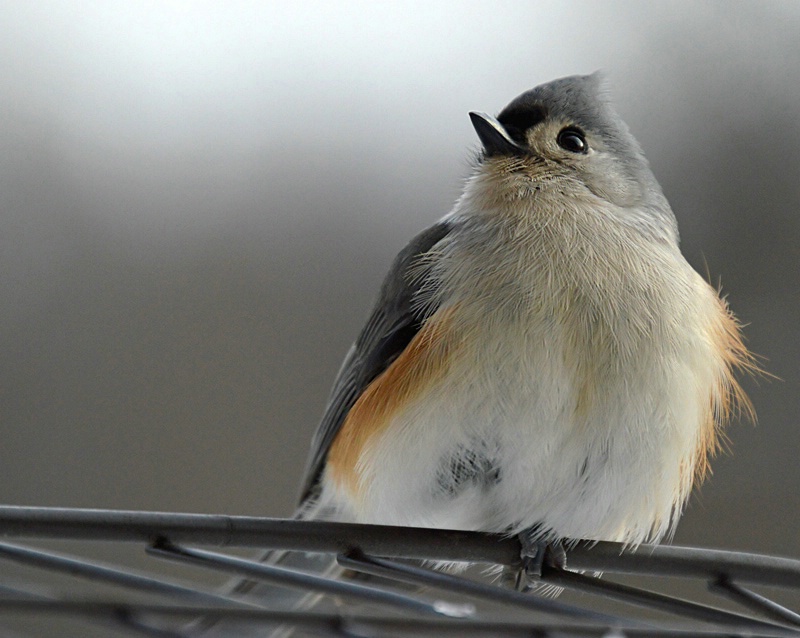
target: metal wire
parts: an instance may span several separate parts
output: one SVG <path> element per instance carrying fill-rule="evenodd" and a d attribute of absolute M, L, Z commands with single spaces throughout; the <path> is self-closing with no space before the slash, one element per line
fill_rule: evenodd
<path fill-rule="evenodd" d="M 174 629 L 176 620 L 224 618 L 255 627 L 289 625 L 317 633 L 352 636 L 408 635 L 579 636 L 800 636 L 800 616 L 797 612 L 745 587 L 741 583 L 800 591 L 800 560 L 753 554 L 667 546 L 643 546 L 632 552 L 615 543 L 567 543 L 567 564 L 570 570 L 607 573 L 601 578 L 546 566 L 542 571 L 543 583 L 592 594 L 593 604 L 579 605 L 503 588 L 497 584 L 437 571 L 420 565 L 419 561 L 457 561 L 518 568 L 520 547 L 516 539 L 478 533 L 214 515 L 0 506 L 0 534 L 10 538 L 80 540 L 88 550 L 99 540 L 142 544 L 150 555 L 292 587 L 360 601 L 357 610 L 342 608 L 335 613 L 305 612 L 265 608 L 269 601 L 258 602 L 128 568 L 14 543 L 0 543 L 0 559 L 44 571 L 45 577 L 23 586 L 0 581 L 0 630 L 5 619 L 20 617 L 78 618 L 118 632 L 174 638 L 192 636 L 192 629 Z M 332 579 L 253 561 L 189 545 L 223 546 L 330 553 L 347 569 L 381 576 L 381 584 Z M 616 573 L 703 580 L 724 601 L 738 607 L 733 611 L 616 582 L 607 576 Z M 118 591 L 78 598 L 68 592 L 34 593 L 51 572 L 109 585 L 156 599 L 143 602 Z M 392 582 L 425 586 L 428 593 L 397 591 Z M 608 601 L 622 602 L 631 613 L 608 613 Z M 432 590 L 444 591 L 452 600 L 443 602 L 429 597 Z M 642 618 L 640 608 L 658 612 Z M 464 597 L 475 603 L 472 615 Z"/>
<path fill-rule="evenodd" d="M 730 597 L 746 607 L 769 618 L 795 626 L 800 627 L 800 615 L 784 607 L 765 597 L 744 588 L 734 583 L 724 576 L 709 585 L 710 590 Z"/>
<path fill-rule="evenodd" d="M 611 626 L 623 624 L 623 619 L 563 604 L 549 598 L 537 597 L 484 584 L 423 568 L 378 558 L 366 556 L 363 552 L 357 550 L 338 557 L 338 561 L 342 566 L 365 573 L 419 586 L 430 586 L 471 597 L 495 602 L 528 610 L 534 609 L 549 614 L 570 618 L 596 621 Z"/>
<path fill-rule="evenodd" d="M 594 636 L 607 638 L 611 635 L 607 627 L 587 627 L 580 625 L 542 624 L 534 627 L 529 623 L 498 621 L 477 621 L 466 624 L 434 619 L 371 616 L 355 618 L 332 614 L 288 612 L 220 608 L 206 608 L 202 613 L 210 617 L 233 619 L 241 622 L 297 625 L 332 631 L 364 635 L 364 631 L 419 632 L 430 632 L 434 635 L 453 634 L 462 636 L 466 632 L 488 633 L 492 635 L 553 636 Z M 93 601 L 54 601 L 0 600 L 0 612 L 64 615 L 77 615 L 101 619 L 117 614 L 126 614 L 131 610 L 121 603 Z M 728 638 L 739 635 L 751 638 L 775 638 L 797 634 L 749 632 L 738 634 L 727 631 L 679 630 L 651 628 L 619 628 L 612 635 L 632 638 L 647 637 L 674 637 L 695 636 L 699 638 Z M 199 613 L 197 607 L 172 605 L 142 605 L 135 606 L 135 613 L 189 621 Z"/>
<path fill-rule="evenodd" d="M 0 506 L 0 533 L 15 537 L 118 541 L 137 541 L 151 544 L 165 537 L 176 543 L 191 543 L 218 546 L 247 547 L 319 552 L 343 553 L 357 547 L 368 554 L 387 557 L 451 561 L 465 561 L 498 564 L 513 564 L 519 560 L 519 545 L 516 540 L 474 532 L 448 531 L 368 525 L 354 525 L 341 523 L 235 516 L 88 509 Z"/>
<path fill-rule="evenodd" d="M 424 602 L 419 599 L 383 590 L 379 587 L 362 585 L 330 579 L 310 574 L 198 549 L 185 548 L 169 543 L 162 542 L 147 549 L 148 553 L 165 558 L 183 561 L 248 577 L 298 588 L 354 599 L 365 602 L 391 605 L 400 609 L 423 614 L 440 615 L 440 610 L 432 603 Z"/>

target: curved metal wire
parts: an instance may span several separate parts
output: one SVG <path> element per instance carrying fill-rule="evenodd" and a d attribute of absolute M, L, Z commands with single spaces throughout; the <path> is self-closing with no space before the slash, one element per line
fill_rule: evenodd
<path fill-rule="evenodd" d="M 641 546 L 634 551 L 610 542 L 568 544 L 568 570 L 545 568 L 542 574 L 543 583 L 595 595 L 600 603 L 580 605 L 505 589 L 497 584 L 437 571 L 420 565 L 419 561 L 456 561 L 513 567 L 519 564 L 520 545 L 516 539 L 469 532 L 217 515 L 32 507 L 0 506 L 0 534 L 17 539 L 47 539 L 141 543 L 151 554 L 163 558 L 368 603 L 371 612 L 341 610 L 331 614 L 273 609 L 243 598 L 76 556 L 0 542 L 0 558 L 38 569 L 107 584 L 155 597 L 155 601 L 122 595 L 77 599 L 63 591 L 51 596 L 3 583 L 0 571 L 0 628 L 4 618 L 27 615 L 82 618 L 116 627 L 123 635 L 133 633 L 176 638 L 191 635 L 189 630 L 169 628 L 169 619 L 230 618 L 254 626 L 273 626 L 277 622 L 331 635 L 449 635 L 608 636 L 800 636 L 800 614 L 762 594 L 746 589 L 741 583 L 800 591 L 800 560 L 763 555 L 673 546 Z M 186 544 L 219 547 L 245 547 L 331 553 L 349 570 L 381 576 L 381 584 L 347 582 L 275 567 Z M 711 592 L 738 606 L 733 611 L 582 573 L 586 571 L 704 580 Z M 397 590 L 391 582 L 427 587 L 427 594 Z M 625 613 L 605 611 L 611 600 L 625 605 Z M 431 599 L 430 590 L 449 597 L 450 601 Z M 638 609 L 650 610 L 644 617 Z"/>

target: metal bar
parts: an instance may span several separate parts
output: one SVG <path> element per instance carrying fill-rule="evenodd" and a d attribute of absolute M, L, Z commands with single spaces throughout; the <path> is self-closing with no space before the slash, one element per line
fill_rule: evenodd
<path fill-rule="evenodd" d="M 758 594 L 742 587 L 728 579 L 723 577 L 709 584 L 709 590 L 718 594 L 727 596 L 742 605 L 756 612 L 778 621 L 800 627 L 800 614 L 778 604 L 766 597 Z"/>
<path fill-rule="evenodd" d="M 24 589 L 19 586 L 13 586 L 5 584 L 0 584 L 0 598 L 12 598 L 17 597 L 30 599 L 51 600 L 53 598 L 41 592 L 35 592 L 28 589 Z"/>
<path fill-rule="evenodd" d="M 167 537 L 176 542 L 318 552 L 345 553 L 356 546 L 373 556 L 430 560 L 476 562 L 513 565 L 518 563 L 520 547 L 517 539 L 475 532 L 379 526 L 235 516 L 84 509 L 0 506 L 0 534 L 17 537 L 153 542 L 160 537 Z M 800 588 L 800 560 L 734 552 L 680 547 L 643 545 L 634 550 L 618 543 L 602 542 L 581 542 L 567 550 L 570 569 L 625 573 L 714 578 L 724 574 L 741 582 L 786 587 Z"/>
<path fill-rule="evenodd" d="M 119 610 L 117 614 L 112 617 L 115 621 L 126 628 L 140 634 L 150 636 L 154 638 L 190 638 L 189 635 L 178 630 L 155 627 L 137 619 L 135 610 Z"/>
<path fill-rule="evenodd" d="M 0 506 L 0 535 L 19 537 L 93 540 L 153 542 L 160 538 L 170 538 L 173 542 L 320 552 L 343 553 L 357 546 L 374 555 L 422 559 L 512 564 L 519 561 L 519 545 L 516 539 L 489 536 L 478 532 L 439 530 L 236 516 L 85 509 Z"/>
<path fill-rule="evenodd" d="M 4 585 L 0 585 L 0 600 L 6 599 L 11 600 L 22 600 L 48 602 L 54 599 L 42 594 Z M 4 638 L 8 635 L 6 632 L 1 632 Z M 22 638 L 22 634 L 14 634 L 18 638 Z"/>
<path fill-rule="evenodd" d="M 91 616 L 83 620 L 95 623 L 101 623 L 105 625 L 112 625 L 116 628 L 122 627 L 136 633 L 154 638 L 189 638 L 185 634 L 162 628 L 154 627 L 135 618 L 131 612 L 113 614 L 108 617 L 98 616 Z M 0 610 L 5 602 L 11 602 L 15 600 L 39 603 L 45 605 L 51 605 L 61 602 L 56 598 L 44 594 L 8 587 L 0 586 Z"/>
<path fill-rule="evenodd" d="M 322 577 L 318 575 L 296 571 L 208 551 L 182 547 L 162 540 L 159 544 L 147 548 L 148 553 L 160 557 L 199 565 L 225 571 L 250 578 L 271 582 L 283 586 L 354 598 L 365 602 L 385 604 L 419 613 L 438 615 L 443 615 L 436 605 L 400 594 L 380 589 Z"/>
<path fill-rule="evenodd" d="M 420 586 L 430 586 L 451 592 L 509 605 L 529 611 L 533 610 L 549 614 L 589 621 L 600 622 L 610 626 L 630 624 L 630 621 L 570 605 L 531 594 L 525 594 L 473 581 L 433 570 L 369 556 L 358 550 L 354 550 L 345 555 L 340 555 L 336 558 L 340 565 L 349 569 L 372 575 Z"/>
<path fill-rule="evenodd" d="M 626 548 L 619 543 L 601 542 L 581 542 L 567 550 L 568 556 L 567 564 L 570 569 L 622 573 L 668 576 L 694 577 L 706 579 L 719 577 L 724 574 L 738 581 L 782 587 L 800 588 L 800 560 L 747 553 L 663 545 L 643 545 L 636 548 Z"/>
<path fill-rule="evenodd" d="M 446 634 L 460 636 L 469 631 L 498 635 L 549 636 L 580 636 L 597 637 L 608 636 L 611 628 L 607 626 L 594 626 L 496 621 L 459 620 L 436 618 L 406 618 L 373 616 L 356 618 L 333 614 L 262 610 L 228 607 L 210 607 L 203 610 L 206 616 L 221 620 L 225 619 L 251 623 L 276 623 L 337 631 L 363 627 L 386 632 L 412 632 L 427 631 L 439 635 Z M 156 616 L 181 620 L 192 619 L 198 614 L 195 606 L 176 605 L 130 604 L 107 601 L 77 601 L 65 600 L 51 601 L 0 599 L 0 612 L 29 614 L 77 615 L 89 617 L 118 617 L 130 614 Z M 628 638 L 689 638 L 730 638 L 736 636 L 751 638 L 783 638 L 787 636 L 798 636 L 795 632 L 754 631 L 707 631 L 629 627 L 615 627 Z"/>
<path fill-rule="evenodd" d="M 624 602 L 710 623 L 747 629 L 770 630 L 781 630 L 785 628 L 760 620 L 658 593 L 621 584 L 557 568 L 548 568 L 543 571 L 543 582 L 579 591 L 597 594 Z"/>
<path fill-rule="evenodd" d="M 166 580 L 158 579 L 129 570 L 122 570 L 111 566 L 50 552 L 4 543 L 0 543 L 0 558 L 10 559 L 21 563 L 71 575 L 104 582 L 142 591 L 179 596 L 193 599 L 198 602 L 205 602 L 215 604 L 232 604 L 261 608 L 261 606 L 242 600 L 210 592 L 200 590 Z"/>

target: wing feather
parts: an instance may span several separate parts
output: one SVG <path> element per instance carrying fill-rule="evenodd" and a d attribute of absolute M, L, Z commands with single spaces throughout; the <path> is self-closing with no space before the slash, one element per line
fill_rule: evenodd
<path fill-rule="evenodd" d="M 313 438 L 301 495 L 301 503 L 315 495 L 328 452 L 348 413 L 366 387 L 400 355 L 436 308 L 427 306 L 423 309 L 414 301 L 420 288 L 420 278 L 411 276 L 409 271 L 418 264 L 420 256 L 426 254 L 452 231 L 452 222 L 441 221 L 419 234 L 398 254 L 383 283 L 377 303 L 356 341 L 350 349 L 338 373 L 320 423 Z"/>

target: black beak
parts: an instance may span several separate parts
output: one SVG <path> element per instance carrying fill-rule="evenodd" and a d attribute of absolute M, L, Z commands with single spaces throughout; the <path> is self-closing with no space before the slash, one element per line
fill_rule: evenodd
<path fill-rule="evenodd" d="M 511 138 L 503 126 L 496 118 L 492 117 L 487 114 L 478 112 L 470 112 L 469 114 L 473 125 L 481 141 L 487 156 L 498 155 L 520 155 L 526 152 L 525 149 Z"/>

